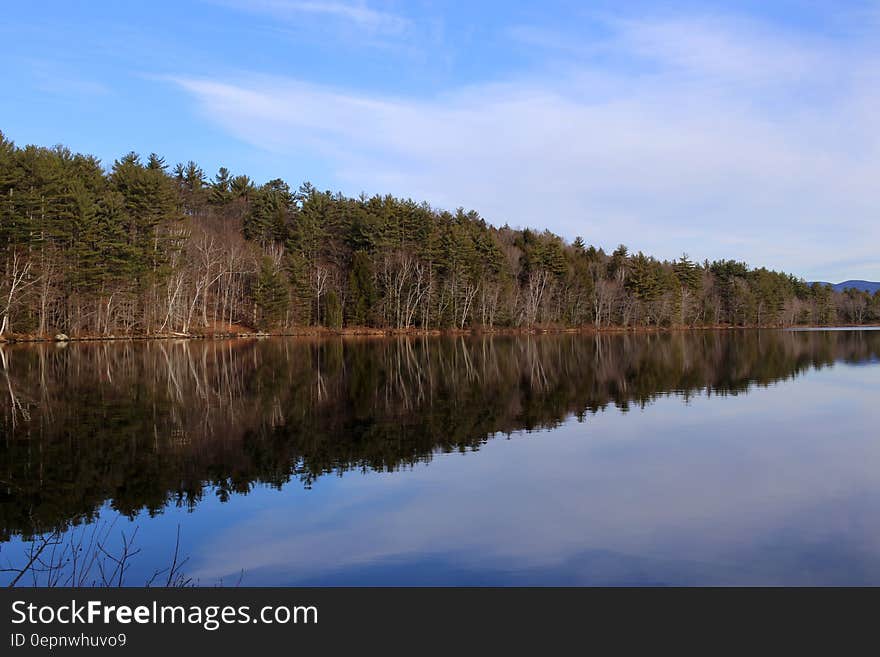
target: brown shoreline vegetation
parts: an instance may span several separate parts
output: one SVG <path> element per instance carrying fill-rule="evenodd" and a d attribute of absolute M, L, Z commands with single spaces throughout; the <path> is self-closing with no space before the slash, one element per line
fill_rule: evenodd
<path fill-rule="evenodd" d="M 21 335 L 12 334 L 0 337 L 0 344 L 96 342 L 111 341 L 194 340 L 247 340 L 273 338 L 357 338 L 421 337 L 490 336 L 514 336 L 568 334 L 592 335 L 635 334 L 702 331 L 750 330 L 831 329 L 850 329 L 855 330 L 880 327 L 880 322 L 869 324 L 831 326 L 825 325 L 799 325 L 795 327 L 786 327 L 778 325 L 749 325 L 743 326 L 729 325 L 669 326 L 604 326 L 598 329 L 593 326 L 568 327 L 560 326 L 504 327 L 470 327 L 462 329 L 380 328 L 358 326 L 335 329 L 324 327 L 302 327 L 279 331 L 210 331 L 188 334 L 173 333 L 150 335 L 111 335 L 57 336 Z"/>

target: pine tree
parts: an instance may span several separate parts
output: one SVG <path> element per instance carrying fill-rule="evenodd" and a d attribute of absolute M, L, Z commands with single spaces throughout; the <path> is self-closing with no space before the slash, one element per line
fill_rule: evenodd
<path fill-rule="evenodd" d="M 681 285 L 687 288 L 691 291 L 698 291 L 701 281 L 701 274 L 699 269 L 689 258 L 687 254 L 683 254 L 673 266 L 673 269 L 678 280 Z"/>
<path fill-rule="evenodd" d="M 631 259 L 631 269 L 626 281 L 626 288 L 634 294 L 639 300 L 648 302 L 656 300 L 660 296 L 662 289 L 658 268 L 653 260 L 645 256 L 641 251 Z"/>
<path fill-rule="evenodd" d="M 159 156 L 155 153 L 150 153 L 148 159 L 147 168 L 154 171 L 159 171 L 166 172 L 167 166 L 164 158 Z"/>
<path fill-rule="evenodd" d="M 363 326 L 372 324 L 374 309 L 377 297 L 375 289 L 373 267 L 368 254 L 360 249 L 353 254 L 352 263 L 348 281 L 350 300 L 347 305 L 349 315 L 348 320 L 349 324 Z"/>
<path fill-rule="evenodd" d="M 257 328 L 268 329 L 276 327 L 284 317 L 289 305 L 289 292 L 283 273 L 276 271 L 271 258 L 265 256 L 261 262 L 254 294 Z"/>
<path fill-rule="evenodd" d="M 248 200 L 253 194 L 256 188 L 252 180 L 247 175 L 237 175 L 230 182 L 230 192 L 233 197 Z"/>
<path fill-rule="evenodd" d="M 335 290 L 331 290 L 326 296 L 324 307 L 324 322 L 327 327 L 333 329 L 338 329 L 342 327 L 342 310 L 339 296 Z"/>
<path fill-rule="evenodd" d="M 246 239 L 252 240 L 264 245 L 274 242 L 283 242 L 288 238 L 290 217 L 293 210 L 294 199 L 286 182 L 280 179 L 274 179 L 261 186 L 254 195 L 254 199 L 244 219 L 243 230 Z"/>
<path fill-rule="evenodd" d="M 228 169 L 224 167 L 220 167 L 217 174 L 210 184 L 211 190 L 209 198 L 209 202 L 213 204 L 222 206 L 228 203 L 233 197 L 231 187 L 231 177 Z"/>

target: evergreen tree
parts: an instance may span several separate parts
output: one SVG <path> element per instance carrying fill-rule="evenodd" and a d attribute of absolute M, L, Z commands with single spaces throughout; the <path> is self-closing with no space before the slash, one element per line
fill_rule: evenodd
<path fill-rule="evenodd" d="M 255 316 L 255 322 L 258 328 L 265 329 L 275 328 L 283 320 L 289 304 L 289 292 L 283 273 L 276 271 L 271 258 L 265 256 L 261 262 L 254 297 L 256 311 Z"/>
<path fill-rule="evenodd" d="M 231 186 L 231 177 L 229 171 L 224 167 L 220 167 L 216 175 L 210 184 L 211 190 L 209 198 L 210 203 L 222 206 L 228 203 L 233 197 Z"/>
<path fill-rule="evenodd" d="M 364 250 L 358 250 L 353 255 L 351 270 L 348 279 L 350 300 L 348 304 L 349 311 L 348 324 L 362 326 L 373 324 L 373 312 L 377 298 L 374 281 L 374 273 L 369 255 Z"/>
<path fill-rule="evenodd" d="M 333 329 L 338 329 L 342 327 L 343 314 L 339 297 L 335 290 L 331 290 L 327 295 L 324 307 L 324 322 L 327 327 Z"/>

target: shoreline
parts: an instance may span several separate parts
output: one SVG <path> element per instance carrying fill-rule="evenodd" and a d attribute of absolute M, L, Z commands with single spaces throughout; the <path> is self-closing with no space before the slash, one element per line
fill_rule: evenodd
<path fill-rule="evenodd" d="M 502 336 L 546 335 L 561 334 L 599 335 L 667 333 L 691 331 L 758 330 L 829 330 L 879 328 L 880 323 L 857 325 L 801 325 L 791 326 L 769 325 L 718 325 L 651 327 L 632 327 L 610 326 L 598 328 L 594 326 L 568 327 L 545 326 L 488 328 L 480 327 L 461 329 L 448 328 L 444 329 L 347 327 L 342 329 L 330 329 L 323 327 L 305 327 L 281 331 L 251 332 L 233 331 L 225 332 L 221 331 L 186 334 L 175 333 L 96 336 L 39 335 L 15 334 L 0 337 L 0 344 L 62 344 L 74 342 L 105 342 L 179 340 L 249 340 L 281 337 L 300 338 L 372 338 L 411 337 Z"/>

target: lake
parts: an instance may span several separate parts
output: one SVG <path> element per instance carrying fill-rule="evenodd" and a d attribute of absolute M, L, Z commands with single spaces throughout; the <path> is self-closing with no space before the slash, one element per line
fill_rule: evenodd
<path fill-rule="evenodd" d="M 275 338 L 251 341 L 140 341 L 0 346 L 0 560 L 3 568 L 20 568 L 45 547 L 18 585 L 78 583 L 249 585 L 880 585 L 880 330 L 817 331 L 729 330 L 634 334 L 365 339 Z M 121 577 L 106 555 L 127 555 Z M 0 572 L 0 584 L 18 575 Z"/>

